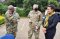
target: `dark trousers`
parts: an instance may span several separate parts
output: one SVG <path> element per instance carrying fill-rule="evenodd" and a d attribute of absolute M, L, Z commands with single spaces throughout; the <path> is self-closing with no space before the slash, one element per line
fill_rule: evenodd
<path fill-rule="evenodd" d="M 55 35 L 56 31 L 57 30 L 50 30 L 49 32 L 48 30 L 46 34 L 45 32 L 45 39 L 53 39 Z"/>

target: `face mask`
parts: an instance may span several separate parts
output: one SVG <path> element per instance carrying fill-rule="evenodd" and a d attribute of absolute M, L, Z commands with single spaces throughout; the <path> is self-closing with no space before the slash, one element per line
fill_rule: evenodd
<path fill-rule="evenodd" d="M 39 9 L 37 8 L 33 9 L 36 11 Z"/>

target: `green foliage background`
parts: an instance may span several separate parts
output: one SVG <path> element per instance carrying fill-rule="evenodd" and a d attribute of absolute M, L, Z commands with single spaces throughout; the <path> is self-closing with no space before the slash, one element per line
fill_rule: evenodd
<path fill-rule="evenodd" d="M 16 10 L 16 11 L 20 16 L 21 17 L 27 17 L 28 14 L 30 10 L 32 10 L 33 3 L 34 4 L 38 4 L 39 6 L 39 10 L 42 12 L 44 12 L 48 4 L 53 4 L 57 7 L 59 7 L 59 2 L 56 0 L 7 0 L 5 1 L 0 3 L 0 14 L 5 14 L 5 12 L 6 12 L 9 5 L 13 5 L 13 6 L 17 7 Z M 0 24 L 3 24 L 4 23 L 4 19 L 2 19 L 1 21 L 0 19 Z"/>
<path fill-rule="evenodd" d="M 38 4 L 39 6 L 39 10 L 42 12 L 44 12 L 48 4 L 53 4 L 57 7 L 59 7 L 59 4 L 57 0 L 6 0 L 5 2 L 1 3 L 0 4 L 0 13 L 3 13 L 4 14 L 7 10 L 8 5 L 12 5 L 18 8 L 16 10 L 19 14 L 19 15 L 24 17 L 28 15 L 29 11 L 33 9 L 32 8 L 33 4 Z"/>

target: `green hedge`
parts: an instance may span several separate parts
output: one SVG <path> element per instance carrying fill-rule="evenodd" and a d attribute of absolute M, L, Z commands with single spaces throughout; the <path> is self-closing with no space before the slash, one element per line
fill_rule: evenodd
<path fill-rule="evenodd" d="M 0 13 L 4 14 L 7 10 L 7 8 L 8 6 L 1 3 L 0 4 Z"/>
<path fill-rule="evenodd" d="M 18 7 L 17 6 L 16 11 L 21 17 L 25 17 L 26 15 L 25 10 L 24 12 L 24 8 L 20 8 Z"/>
<path fill-rule="evenodd" d="M 29 0 L 25 0 L 22 2 L 25 2 L 21 5 L 24 6 L 22 8 L 15 6 L 17 7 L 16 11 L 18 11 L 16 12 L 20 14 L 19 15 L 23 17 L 27 16 L 29 12 L 32 8 L 33 4 L 35 4 L 35 3 L 39 5 L 39 10 L 42 12 L 44 12 L 48 4 L 53 4 L 57 6 L 58 8 L 59 5 L 57 1 L 58 0 L 33 0 L 35 1 Z M 7 10 L 8 5 L 4 4 L 5 3 L 0 3 L 0 13 L 3 13 L 4 14 Z M 16 5 L 15 4 L 14 2 L 16 2 L 15 0 L 13 3 L 12 5 Z M 13 0 L 11 0 L 11 1 L 12 1 Z M 9 2 L 8 1 L 8 3 L 9 3 Z"/>
<path fill-rule="evenodd" d="M 59 2 L 56 0 L 49 0 L 48 3 L 49 4 L 53 4 L 57 7 L 59 7 Z"/>

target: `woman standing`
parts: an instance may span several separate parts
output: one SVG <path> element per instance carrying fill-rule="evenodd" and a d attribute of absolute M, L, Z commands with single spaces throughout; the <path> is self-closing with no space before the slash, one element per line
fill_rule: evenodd
<path fill-rule="evenodd" d="M 53 39 L 55 35 L 56 31 L 56 26 L 58 22 L 58 16 L 55 11 L 55 7 L 52 3 L 51 5 L 48 5 L 47 10 L 48 13 L 47 13 L 44 23 L 43 27 L 43 31 L 45 34 L 45 39 Z"/>
<path fill-rule="evenodd" d="M 9 4 L 7 12 L 5 13 L 6 21 L 6 29 L 8 34 L 12 34 L 16 37 L 17 28 L 19 16 L 18 13 L 15 12 L 14 6 L 10 5 Z"/>

